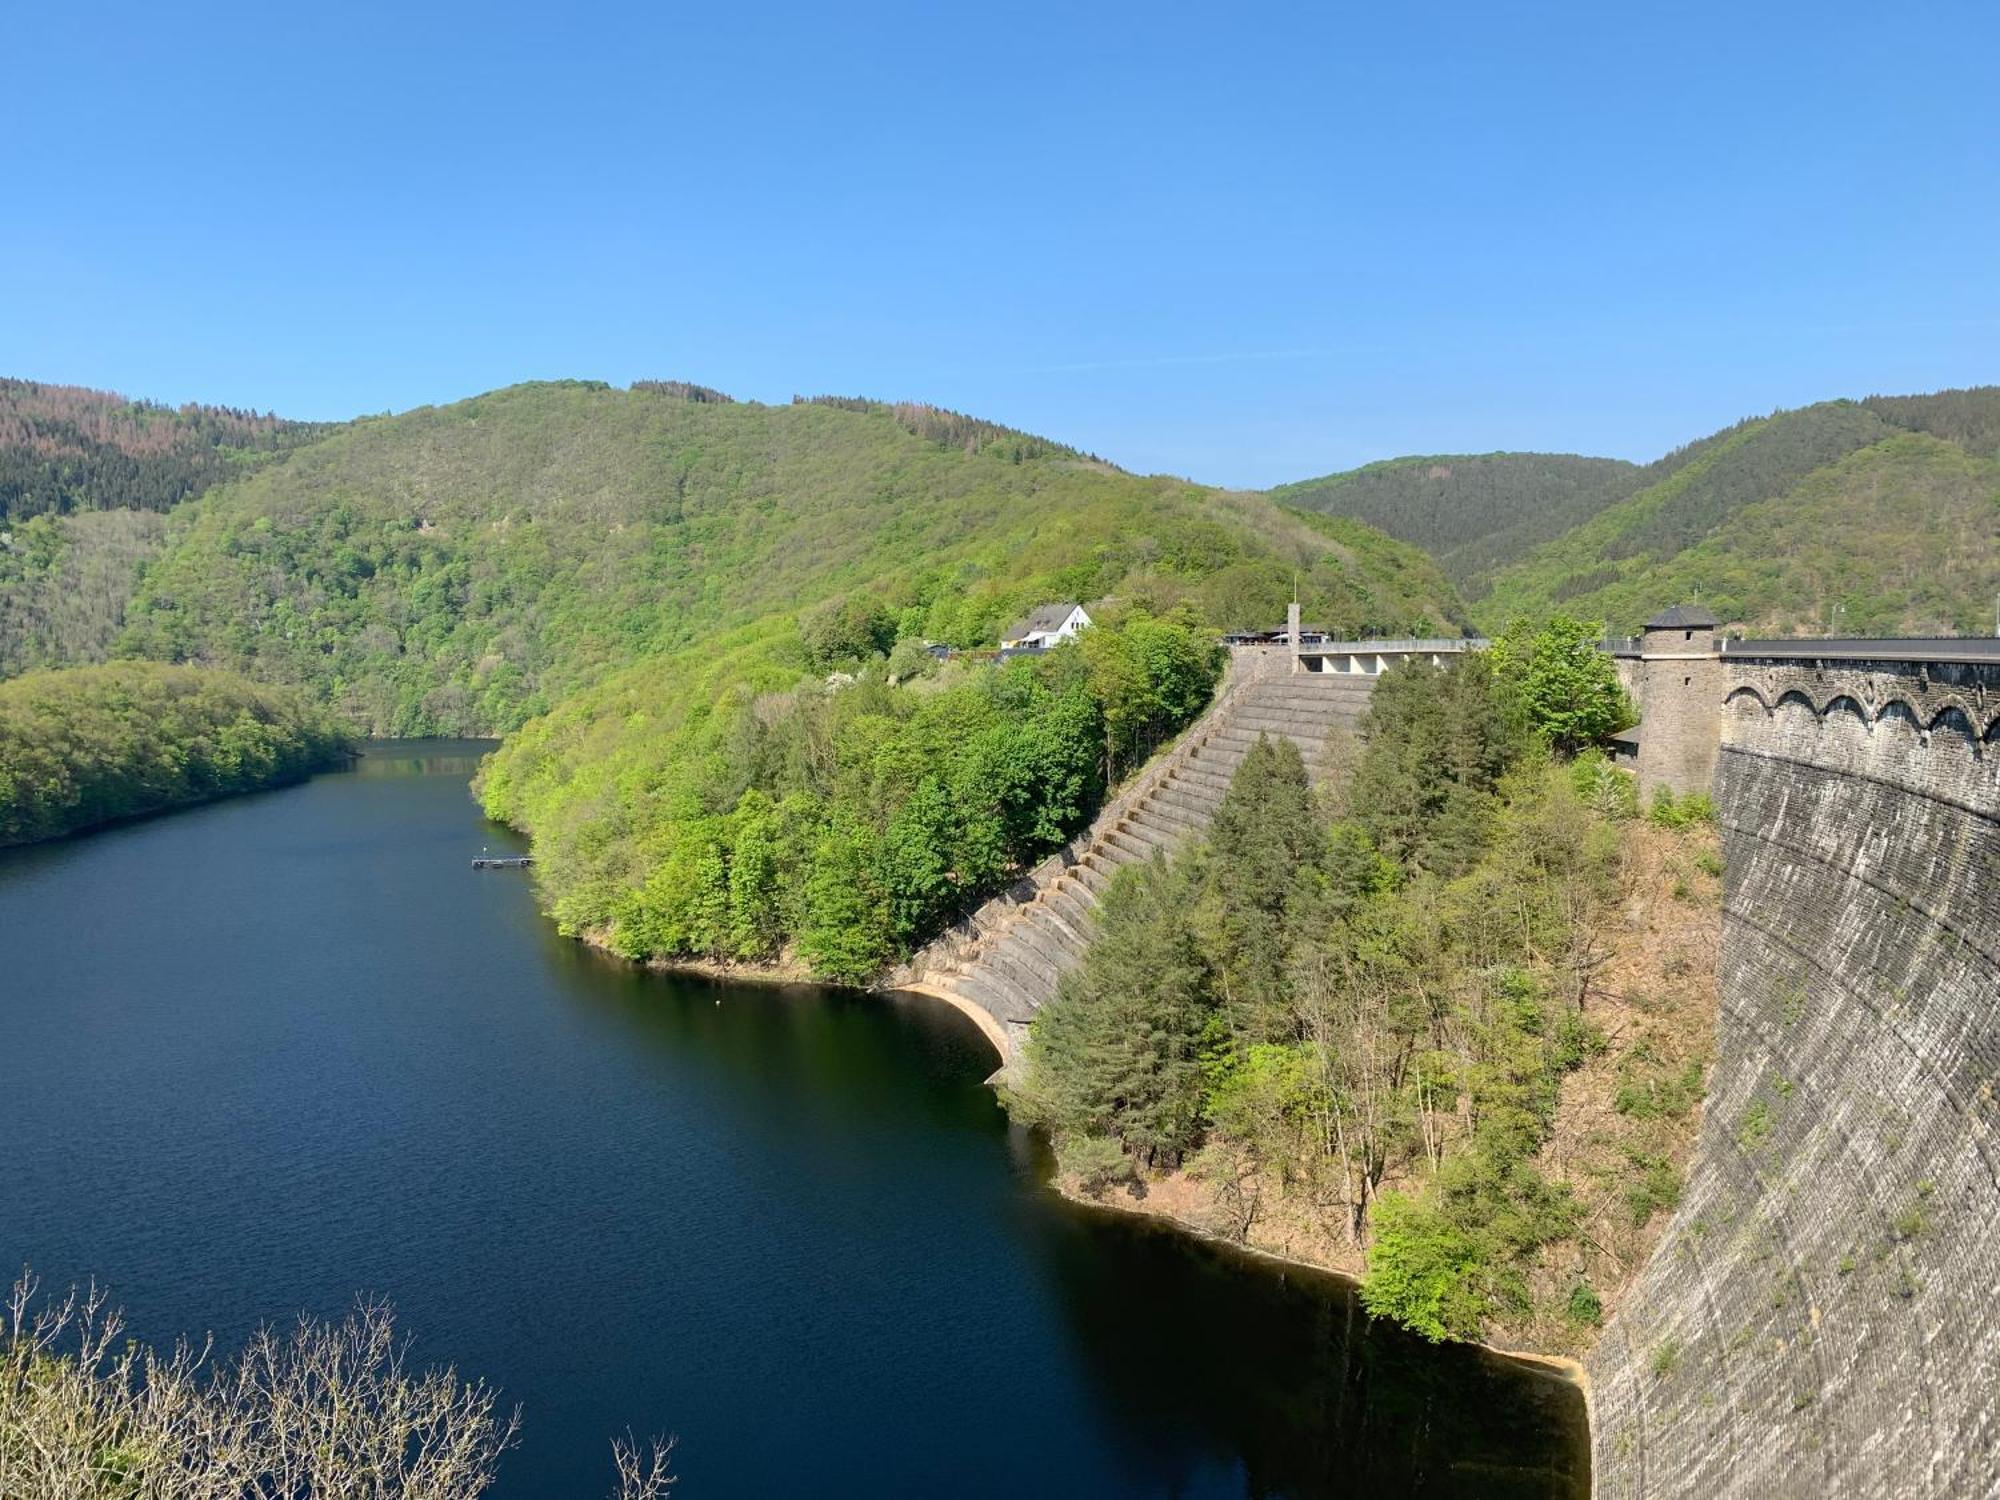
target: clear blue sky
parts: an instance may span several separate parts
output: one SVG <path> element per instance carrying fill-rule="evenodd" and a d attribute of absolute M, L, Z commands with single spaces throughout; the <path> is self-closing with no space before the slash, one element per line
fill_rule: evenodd
<path fill-rule="evenodd" d="M 27 6 L 10 16 L 0 218 L 0 373 L 331 418 L 440 402 L 531 377 L 688 378 L 768 402 L 821 391 L 931 400 L 1082 444 L 1130 467 L 1249 486 L 1408 452 L 1546 447 L 1647 458 L 1741 416 L 1820 398 L 2000 381 L 2000 8 L 1992 4 L 1527 4 L 691 5 L 621 4 L 433 6 Z"/>

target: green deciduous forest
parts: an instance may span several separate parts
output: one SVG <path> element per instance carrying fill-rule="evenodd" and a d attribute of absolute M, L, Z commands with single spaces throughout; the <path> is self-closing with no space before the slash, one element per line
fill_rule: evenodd
<path fill-rule="evenodd" d="M 1564 752 L 1626 722 L 1607 659 L 1575 649 L 1596 627 L 1563 620 L 1502 650 L 1394 668 L 1378 682 L 1350 785 L 1315 788 L 1290 741 L 1260 741 L 1240 766 L 1205 838 L 1168 860 L 1122 870 L 1105 897 L 1099 940 L 1035 1021 L 1011 1109 L 1054 1132 L 1065 1168 L 1098 1189 L 1170 1169 L 1206 1184 L 1231 1233 L 1243 1239 L 1278 1198 L 1316 1223 L 1329 1242 L 1366 1252 L 1368 1307 L 1434 1338 L 1478 1336 L 1496 1324 L 1563 1316 L 1571 1283 L 1535 1274 L 1547 1248 L 1572 1238 L 1587 1215 L 1574 1187 L 1542 1162 L 1564 1077 L 1607 1049 L 1592 993 L 1599 917 L 1620 892 L 1621 844 L 1637 812 L 1629 779 L 1592 750 L 1573 760 Z M 1613 1192 L 1643 1180 L 1647 1165 L 1611 1170 Z"/>
<path fill-rule="evenodd" d="M 228 673 L 152 663 L 118 663 L 32 674 L 0 684 L 0 845 L 34 842 L 119 819 L 285 782 L 340 762 L 348 752 L 348 739 L 330 717 L 294 692 L 264 687 Z"/>
<path fill-rule="evenodd" d="M 1422 553 L 1357 523 L 1287 511 L 1262 499 L 1125 474 L 1047 443 L 932 409 L 847 401 L 772 407 L 578 382 L 515 387 L 451 406 L 364 421 L 174 512 L 165 546 L 141 579 L 120 650 L 126 654 L 220 665 L 307 688 L 371 733 L 504 733 L 618 669 L 645 659 L 691 653 L 669 682 L 687 680 L 754 637 L 767 644 L 761 661 L 806 669 L 796 619 L 851 594 L 876 597 L 895 610 L 899 632 L 965 647 L 991 645 L 1005 621 L 1044 599 L 1120 597 L 1162 612 L 1186 603 L 1214 626 L 1277 623 L 1296 579 L 1314 617 L 1355 632 L 1445 626 L 1464 617 L 1449 584 Z"/>
<path fill-rule="evenodd" d="M 144 562 L 157 550 L 166 530 L 166 517 L 151 510 L 80 510 L 65 515 L 43 514 L 10 525 L 0 552 L 0 679 L 37 668 L 82 665 L 105 660 L 123 625 L 126 607 Z"/>
<path fill-rule="evenodd" d="M 1261 499 L 1121 473 L 1062 446 L 930 407 L 828 399 L 767 408 L 678 382 L 621 390 L 584 382 L 514 388 L 451 407 L 364 422 L 176 511 L 129 609 L 119 651 L 222 665 L 300 687 L 373 733 L 514 731 L 481 783 L 489 811 L 534 833 L 540 884 L 558 922 L 634 956 L 787 962 L 828 978 L 866 978 L 1040 857 L 1086 820 L 1106 788 L 1206 701 L 1217 628 L 1279 622 L 1295 584 L 1316 616 L 1354 633 L 1443 629 L 1462 615 L 1450 586 L 1423 554 L 1357 523 L 1290 512 Z M 1100 603 L 1106 624 L 1076 649 L 1017 666 L 934 662 L 924 643 L 990 649 L 1011 617 L 1056 597 Z M 838 668 L 857 679 L 832 692 L 823 678 Z"/>
<path fill-rule="evenodd" d="M 1502 454 L 1400 459 L 1273 490 L 1280 502 L 1358 518 L 1430 551 L 1466 594 L 1477 622 L 1489 630 L 1523 613 L 1544 617 L 1556 609 L 1604 618 L 1615 632 L 1630 633 L 1666 603 L 1698 597 L 1730 626 L 1749 634 L 1929 634 L 1989 632 L 2000 575 L 2000 388 L 1985 387 L 1915 396 L 1827 402 L 1749 420 L 1684 446 L 1643 467 L 1564 455 Z"/>
<path fill-rule="evenodd" d="M 1072 836 L 1096 808 L 1106 787 L 1148 756 L 1206 705 L 1219 665 L 1212 630 L 1190 614 L 1164 620 L 1133 610 L 1109 617 L 1074 643 L 1000 666 L 979 659 L 940 665 L 927 654 L 856 641 L 831 683 L 773 673 L 762 690 L 724 670 L 716 696 L 701 690 L 679 714 L 647 706 L 672 702 L 671 669 L 639 667 L 524 728 L 494 755 L 480 781 L 488 814 L 534 831 L 540 883 L 565 931 L 593 933 L 631 958 L 782 959 L 822 977 L 859 982 L 913 949 Z M 887 618 L 890 611 L 858 609 L 857 618 Z"/>

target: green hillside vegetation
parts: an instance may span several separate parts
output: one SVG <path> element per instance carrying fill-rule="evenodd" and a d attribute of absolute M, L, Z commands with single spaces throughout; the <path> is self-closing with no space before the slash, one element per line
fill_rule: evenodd
<path fill-rule="evenodd" d="M 1646 486 L 1498 573 L 1473 611 L 1491 629 L 1517 614 L 1540 618 L 1556 608 L 1603 617 L 1615 631 L 1631 632 L 1664 603 L 1697 596 L 1729 625 L 1746 633 L 1978 634 L 1990 629 L 1992 602 L 2000 578 L 2000 387 L 1915 397 L 1874 397 L 1862 402 L 1829 402 L 1740 424 L 1649 468 Z"/>
<path fill-rule="evenodd" d="M 242 475 L 327 431 L 323 425 L 291 422 L 265 414 L 192 404 L 177 409 L 80 387 L 0 379 L 0 679 L 34 668 L 84 664 L 104 660 L 119 629 L 140 568 L 164 537 L 163 512 L 219 483 Z"/>
<path fill-rule="evenodd" d="M 158 548 L 166 530 L 166 517 L 153 511 L 124 509 L 98 510 L 80 509 L 65 515 L 43 514 L 0 528 L 0 680 L 34 668 L 87 664 L 105 660 L 119 632 L 142 565 Z"/>
<path fill-rule="evenodd" d="M 1585 607 L 1633 629 L 1666 601 L 1698 598 L 1728 624 L 1749 635 L 1933 635 L 1990 633 L 2000 578 L 2000 463 L 1974 458 L 1957 446 L 1924 434 L 1902 433 L 1863 447 L 1807 475 L 1777 497 L 1744 507 L 1700 541 L 1655 561 L 1646 554 L 1584 592 L 1564 596 L 1564 607 Z M 1510 581 L 1486 608 L 1495 616 L 1508 610 L 1534 612 L 1551 596 L 1522 581 Z"/>
<path fill-rule="evenodd" d="M 1632 492 L 1640 484 L 1640 467 L 1620 460 L 1561 454 L 1496 453 L 1405 457 L 1279 487 L 1269 493 L 1279 503 L 1358 520 L 1429 551 L 1460 587 L 1475 586 L 1484 576 Z"/>
<path fill-rule="evenodd" d="M 1351 785 L 1316 796 L 1294 744 L 1260 740 L 1238 769 L 1205 838 L 1167 859 L 1121 869 L 1106 893 L 1099 939 L 1032 1024 L 1023 1078 L 1007 1099 L 1017 1117 L 1051 1129 L 1066 1170 L 1098 1189 L 1147 1171 L 1180 1168 L 1210 1185 L 1239 1237 L 1277 1196 L 1307 1205 L 1321 1232 L 1367 1249 L 1366 1305 L 1432 1338 L 1480 1337 L 1494 1323 L 1546 1319 L 1569 1290 L 1536 1273 L 1547 1247 L 1595 1229 L 1571 1185 L 1538 1167 L 1564 1077 L 1606 1046 L 1585 1005 L 1597 953 L 1592 924 L 1617 900 L 1622 824 L 1636 812 L 1630 780 L 1593 751 L 1566 761 L 1559 746 L 1598 737 L 1624 720 L 1610 660 L 1588 648 L 1595 627 L 1560 620 L 1548 634 L 1496 651 L 1395 667 L 1377 684 Z"/>
<path fill-rule="evenodd" d="M 628 669 L 516 732 L 489 761 L 478 785 L 488 814 L 533 832 L 538 881 L 557 924 L 634 958 L 783 962 L 828 979 L 864 981 L 996 892 L 1081 829 L 1111 784 L 1186 724 L 1207 701 L 1219 665 L 1213 631 L 1191 616 L 1161 620 L 1135 608 L 1111 613 L 1074 643 L 1000 667 L 974 659 L 941 666 L 906 639 L 885 663 L 878 651 L 895 633 L 890 611 L 842 607 L 808 633 L 834 652 L 819 663 L 850 668 L 826 685 L 771 657 L 753 632 L 712 652 L 650 661 Z"/>
<path fill-rule="evenodd" d="M 296 693 L 255 685 L 233 674 L 152 663 L 126 662 L 27 675 L 0 685 L 0 845 L 36 842 L 123 818 L 291 781 L 345 759 L 348 742 L 329 716 Z"/>
<path fill-rule="evenodd" d="M 268 414 L 191 404 L 177 409 L 97 390 L 0 378 L 0 523 L 77 510 L 136 509 L 162 511 L 291 447 L 313 440 L 325 430 L 324 425 L 292 422 Z"/>
<path fill-rule="evenodd" d="M 897 636 L 990 645 L 1009 618 L 1041 599 L 1120 597 L 1162 613 L 1184 603 L 1216 626 L 1278 621 L 1296 575 L 1310 615 L 1346 632 L 1444 627 L 1463 618 L 1451 587 L 1423 554 L 1354 522 L 1311 516 L 1174 480 L 1133 477 L 1049 444 L 934 410 L 842 401 L 774 407 L 687 395 L 680 386 L 626 391 L 577 381 L 516 387 L 446 407 L 363 421 L 174 511 L 165 548 L 146 570 L 129 612 L 122 654 L 219 665 L 306 689 L 373 734 L 505 732 L 630 662 L 688 652 L 676 681 L 718 650 L 798 673 L 809 666 L 796 618 L 845 595 L 869 595 L 894 612 Z"/>

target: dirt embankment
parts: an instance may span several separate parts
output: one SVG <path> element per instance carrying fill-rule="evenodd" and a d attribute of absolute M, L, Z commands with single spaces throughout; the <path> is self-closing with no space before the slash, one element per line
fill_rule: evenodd
<path fill-rule="evenodd" d="M 1528 1274 L 1539 1315 L 1488 1326 L 1493 1347 L 1567 1362 L 1589 1349 L 1667 1224 L 1698 1134 L 1702 1097 L 1713 1054 L 1721 909 L 1719 838 L 1711 827 L 1675 831 L 1635 820 L 1623 830 L 1617 900 L 1607 903 L 1593 924 L 1599 962 L 1587 986 L 1584 1009 L 1602 1042 L 1562 1081 L 1553 1127 L 1534 1164 L 1549 1180 L 1567 1185 L 1579 1206 L 1577 1233 L 1545 1249 Z M 1347 1204 L 1267 1176 L 1224 1189 L 1181 1169 L 1092 1196 L 1077 1180 L 1058 1178 L 1057 1188 L 1080 1202 L 1158 1217 L 1196 1233 L 1357 1279 L 1366 1273 L 1366 1250 L 1351 1239 Z M 1597 1323 L 1567 1313 L 1571 1291 L 1586 1285 L 1602 1304 Z M 1382 1186 L 1414 1188 L 1426 1167 L 1421 1157 Z"/>

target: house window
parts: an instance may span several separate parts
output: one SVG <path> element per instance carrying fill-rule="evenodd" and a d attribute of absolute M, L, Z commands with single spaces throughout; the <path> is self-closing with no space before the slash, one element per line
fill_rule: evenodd
<path fill-rule="evenodd" d="M 1684 632 L 1684 639 L 1691 642 L 1692 636 L 1692 630 L 1690 629 Z"/>

